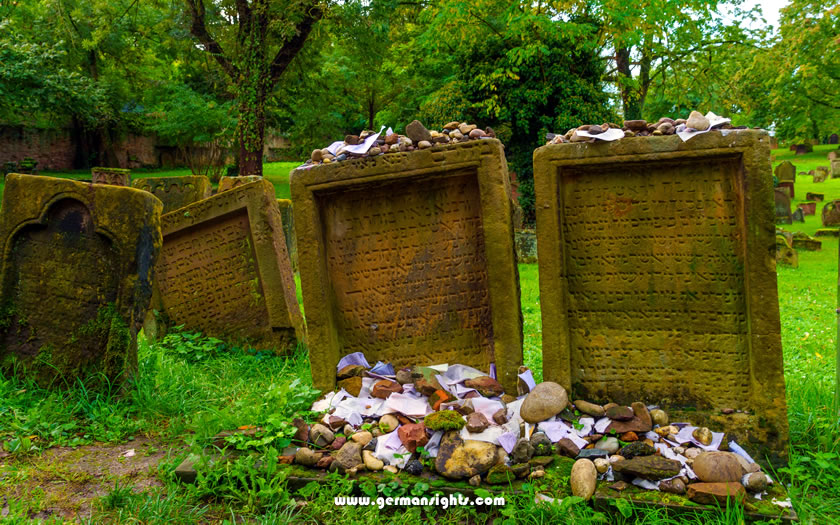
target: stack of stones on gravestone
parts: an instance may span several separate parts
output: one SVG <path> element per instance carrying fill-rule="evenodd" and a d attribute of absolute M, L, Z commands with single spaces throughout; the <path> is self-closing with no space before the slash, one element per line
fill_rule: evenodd
<path fill-rule="evenodd" d="M 303 321 L 297 301 L 293 274 L 290 265 L 279 212 L 272 185 L 261 179 L 242 185 L 166 214 L 162 218 L 163 245 L 158 271 L 158 286 L 164 315 L 172 325 L 183 325 L 185 329 L 199 331 L 207 335 L 260 348 L 270 348 L 280 353 L 293 349 L 304 337 Z"/>
<path fill-rule="evenodd" d="M 792 219 L 790 195 L 782 189 L 776 188 L 774 192 L 775 220 L 776 224 L 792 224 L 793 220 Z"/>
<path fill-rule="evenodd" d="M 154 265 L 161 245 L 160 221 L 161 203 L 151 195 L 134 189 L 37 176 L 11 174 L 7 176 L 0 215 L 0 285 L 0 364 L 3 368 L 25 371 L 43 385 L 68 386 L 81 379 L 88 387 L 118 384 L 129 378 L 137 368 L 136 336 L 151 296 Z"/>
<path fill-rule="evenodd" d="M 117 168 L 91 167 L 92 179 L 93 184 L 103 184 L 121 186 L 131 186 L 131 174 L 130 170 Z"/>
<path fill-rule="evenodd" d="M 840 226 L 840 200 L 834 200 L 825 204 L 822 211 L 822 225 L 828 227 Z"/>
<path fill-rule="evenodd" d="M 157 197 L 163 204 L 163 212 L 166 213 L 212 196 L 212 186 L 209 178 L 205 176 L 190 175 L 192 176 L 152 177 L 135 179 L 132 183 L 132 187 L 149 192 Z"/>
<path fill-rule="evenodd" d="M 826 196 L 822 193 L 808 192 L 806 194 L 806 201 L 810 201 L 823 202 L 825 197 Z"/>
<path fill-rule="evenodd" d="M 518 263 L 536 263 L 538 259 L 536 232 L 534 229 L 520 229 L 515 231 L 515 244 L 517 259 Z"/>
<path fill-rule="evenodd" d="M 776 237 L 776 263 L 782 265 L 798 268 L 798 253 L 793 246 L 793 238 L 791 233 L 781 230 L 777 230 Z"/>
<path fill-rule="evenodd" d="M 801 231 L 793 232 L 792 239 L 792 244 L 793 248 L 809 251 L 821 251 L 822 242 Z"/>
<path fill-rule="evenodd" d="M 816 207 L 817 203 L 814 201 L 801 202 L 803 203 L 798 204 L 798 209 L 802 210 L 803 216 L 815 215 L 816 211 Z"/>
<path fill-rule="evenodd" d="M 314 385 L 322 391 L 331 390 L 335 382 L 334 367 L 343 355 L 362 351 L 374 360 L 391 362 L 398 368 L 456 361 L 484 371 L 495 365 L 500 383 L 510 390 L 516 388 L 516 372 L 522 361 L 522 331 L 508 171 L 501 142 L 492 138 L 294 170 L 291 185 L 311 365 Z"/>
<path fill-rule="evenodd" d="M 796 169 L 794 165 L 789 161 L 784 161 L 775 168 L 774 173 L 776 177 L 779 182 L 790 182 L 794 183 L 796 179 Z"/>
<path fill-rule="evenodd" d="M 672 412 L 684 410 L 687 418 L 713 418 L 713 410 L 725 407 L 744 411 L 740 416 L 713 420 L 775 464 L 786 463 L 788 432 L 774 253 L 771 163 L 766 132 L 748 130 L 729 134 L 712 131 L 683 142 L 679 137 L 663 137 L 656 141 L 634 138 L 590 146 L 561 144 L 541 147 L 534 155 L 541 308 L 543 319 L 543 375 L 584 398 L 610 400 L 622 404 L 649 397 L 665 401 Z M 780 215 L 790 216 L 789 199 L 779 191 L 787 206 Z M 692 301 L 683 299 L 689 289 Z M 660 202 L 675 204 L 664 209 Z"/>
<path fill-rule="evenodd" d="M 592 143 L 600 139 L 610 141 L 620 138 L 673 135 L 685 130 L 698 131 L 705 131 L 711 128 L 718 129 L 746 129 L 746 126 L 732 126 L 727 119 L 714 124 L 711 119 L 719 118 L 710 114 L 704 115 L 697 111 L 692 111 L 687 119 L 675 119 L 668 117 L 662 117 L 656 122 L 648 122 L 644 120 L 624 120 L 622 127 L 614 123 L 607 122 L 600 124 L 588 124 L 569 129 L 565 134 L 547 133 L 546 138 L 546 145 L 566 143 L 585 142 Z"/>
<path fill-rule="evenodd" d="M 313 150 L 310 159 L 300 168 L 358 158 L 374 157 L 380 155 L 419 150 L 475 140 L 496 138 L 495 132 L 490 128 L 481 129 L 476 124 L 454 121 L 447 123 L 441 131 L 427 129 L 421 122 L 415 120 L 406 126 L 405 135 L 398 134 L 389 129 L 378 133 L 368 130 L 363 131 L 358 135 L 347 135 L 343 141 L 337 141 L 325 148 Z"/>

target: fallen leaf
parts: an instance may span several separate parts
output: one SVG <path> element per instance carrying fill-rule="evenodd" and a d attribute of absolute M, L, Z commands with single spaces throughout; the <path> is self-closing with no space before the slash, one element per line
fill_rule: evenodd
<path fill-rule="evenodd" d="M 247 430 L 254 429 L 257 427 L 253 425 L 244 425 L 239 427 L 238 426 L 238 430 Z"/>

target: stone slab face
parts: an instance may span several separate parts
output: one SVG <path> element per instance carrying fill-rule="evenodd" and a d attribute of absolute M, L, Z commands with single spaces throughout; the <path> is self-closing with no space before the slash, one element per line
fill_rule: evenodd
<path fill-rule="evenodd" d="M 17 361 L 43 386 L 69 386 L 81 378 L 90 387 L 104 384 L 103 378 L 117 385 L 131 376 L 137 368 L 136 336 L 151 298 L 154 268 L 161 244 L 160 221 L 162 203 L 147 193 L 133 189 L 39 176 L 9 174 L 6 181 L 0 217 L 0 334 L 0 365 L 8 369 Z"/>
<path fill-rule="evenodd" d="M 795 192 L 794 183 L 789 181 L 779 182 L 777 189 L 784 191 L 791 199 L 795 198 Z"/>
<path fill-rule="evenodd" d="M 225 176 L 220 178 L 218 192 L 227 191 L 236 187 L 261 180 L 263 180 L 263 177 L 256 175 L 251 175 L 247 176 L 241 176 L 231 177 Z"/>
<path fill-rule="evenodd" d="M 93 184 L 103 184 L 121 186 L 131 186 L 131 175 L 130 170 L 126 169 L 114 168 L 95 167 L 91 168 L 92 180 Z"/>
<path fill-rule="evenodd" d="M 176 177 L 152 177 L 136 179 L 131 183 L 132 187 L 146 191 L 153 194 L 162 201 L 164 214 L 209 197 L 212 192 L 212 184 L 207 176 L 178 176 Z"/>
<path fill-rule="evenodd" d="M 830 168 L 831 178 L 840 178 L 840 159 L 834 159 L 830 161 Z"/>
<path fill-rule="evenodd" d="M 183 207 L 162 216 L 163 249 L 158 267 L 160 299 L 164 313 L 171 326 L 184 325 L 186 330 L 193 330 L 236 343 L 244 343 L 260 348 L 271 348 L 280 353 L 293 349 L 304 337 L 303 321 L 296 298 L 294 278 L 289 263 L 285 240 L 272 185 L 268 181 L 260 180 Z"/>
<path fill-rule="evenodd" d="M 717 425 L 739 437 L 739 442 L 780 462 L 786 457 L 788 434 L 775 267 L 773 184 L 766 132 L 744 131 L 725 136 L 713 131 L 683 143 L 677 136 L 622 139 L 613 143 L 552 145 L 537 149 L 534 156 L 543 336 L 543 371 L 545 380 L 557 382 L 570 389 L 574 398 L 625 403 L 641 401 L 689 411 L 685 419 L 699 425 L 704 418 L 714 419 L 723 407 L 750 411 L 748 416 L 716 418 Z"/>
<path fill-rule="evenodd" d="M 796 174 L 796 169 L 794 165 L 789 161 L 784 161 L 775 168 L 774 172 L 779 182 L 784 181 L 795 182 Z"/>
<path fill-rule="evenodd" d="M 829 227 L 840 226 L 840 200 L 834 200 L 827 203 L 823 206 L 821 217 L 823 226 Z"/>
<path fill-rule="evenodd" d="M 515 232 L 515 245 L 518 263 L 536 263 L 538 259 L 538 255 L 536 231 L 533 229 L 517 229 Z"/>
<path fill-rule="evenodd" d="M 775 188 L 774 197 L 775 223 L 780 224 L 792 224 L 791 204 L 790 195 L 783 189 L 779 188 Z"/>
<path fill-rule="evenodd" d="M 798 206 L 802 211 L 805 216 L 815 215 L 816 211 L 816 202 L 801 202 Z"/>
<path fill-rule="evenodd" d="M 508 392 L 516 392 L 517 371 L 522 362 L 522 331 L 508 171 L 501 143 L 492 139 L 324 165 L 292 172 L 291 185 L 313 381 L 317 389 L 333 390 L 337 363 L 343 355 L 362 350 L 370 361 L 390 361 L 397 369 L 408 366 L 459 362 L 485 371 L 495 362 L 499 380 Z"/>
<path fill-rule="evenodd" d="M 294 217 L 291 199 L 277 199 L 277 204 L 280 211 L 287 249 L 294 272 L 298 270 L 298 263 L 297 244 L 294 223 Z"/>

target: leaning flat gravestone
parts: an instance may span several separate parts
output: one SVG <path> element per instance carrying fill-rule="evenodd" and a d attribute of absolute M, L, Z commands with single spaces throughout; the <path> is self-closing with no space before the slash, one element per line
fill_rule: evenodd
<path fill-rule="evenodd" d="M 822 224 L 827 227 L 836 226 L 840 226 L 840 200 L 834 200 L 825 204 L 822 211 Z"/>
<path fill-rule="evenodd" d="M 296 236 L 294 226 L 294 217 L 291 200 L 287 199 L 277 199 L 278 208 L 279 208 L 283 225 L 286 244 L 293 270 L 298 271 L 298 260 Z"/>
<path fill-rule="evenodd" d="M 212 192 L 212 186 L 208 177 L 192 175 L 192 176 L 158 177 L 152 177 L 136 179 L 132 182 L 132 187 L 152 193 L 162 201 L 164 206 L 164 214 L 209 197 Z"/>
<path fill-rule="evenodd" d="M 807 193 L 806 194 L 806 201 L 813 201 L 820 202 L 824 201 L 825 196 L 824 193 L 821 193 L 809 192 Z"/>
<path fill-rule="evenodd" d="M 264 179 L 260 176 L 256 175 L 249 175 L 245 176 L 235 176 L 231 177 L 227 176 L 221 177 L 219 183 L 218 192 L 228 191 L 229 190 L 242 185 L 258 181 Z"/>
<path fill-rule="evenodd" d="M 779 181 L 784 181 L 795 182 L 796 174 L 796 169 L 794 165 L 789 161 L 784 161 L 775 168 L 774 173 Z"/>
<path fill-rule="evenodd" d="M 535 181 L 543 337 L 543 377 L 571 389 L 573 397 L 627 404 L 636 401 L 669 406 L 672 421 L 686 421 L 728 431 L 762 458 L 767 453 L 774 462 L 783 462 L 787 454 L 788 433 L 776 279 L 772 173 L 766 132 L 744 131 L 723 136 L 715 131 L 682 142 L 677 136 L 630 138 L 608 143 L 548 145 L 535 151 Z M 722 415 L 724 408 L 735 409 L 735 414 Z"/>
<path fill-rule="evenodd" d="M 776 188 L 774 192 L 774 198 L 775 220 L 776 224 L 792 224 L 791 203 L 790 196 L 784 189 Z"/>
<path fill-rule="evenodd" d="M 522 331 L 508 171 L 501 143 L 494 138 L 404 153 L 394 153 L 293 171 L 291 186 L 313 380 L 317 389 L 334 389 L 337 362 L 343 355 L 360 351 L 370 360 L 390 361 L 398 369 L 412 365 L 465 364 L 486 371 L 495 363 L 499 380 L 508 392 L 516 392 L 517 371 L 522 362 Z"/>
<path fill-rule="evenodd" d="M 0 218 L 0 285 L 0 365 L 10 370 L 17 362 L 42 385 L 66 386 L 82 380 L 90 387 L 123 382 L 137 369 L 136 335 L 152 294 L 153 269 L 161 244 L 160 221 L 161 203 L 149 194 L 138 190 L 48 177 L 10 174 L 6 179 Z"/>
<path fill-rule="evenodd" d="M 271 348 L 280 353 L 293 349 L 304 337 L 303 321 L 296 298 L 295 285 L 273 188 L 269 181 L 259 180 L 216 195 L 166 214 L 162 218 L 163 245 L 158 271 L 158 283 L 163 311 L 171 326 L 179 325 L 215 337 L 260 348 Z"/>
<path fill-rule="evenodd" d="M 91 167 L 92 181 L 95 184 L 103 184 L 121 186 L 131 186 L 131 174 L 130 170 L 117 168 Z"/>

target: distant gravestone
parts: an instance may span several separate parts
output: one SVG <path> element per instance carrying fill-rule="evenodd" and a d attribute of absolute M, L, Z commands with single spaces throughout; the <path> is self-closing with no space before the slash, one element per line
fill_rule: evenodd
<path fill-rule="evenodd" d="M 131 179 L 130 170 L 117 168 L 91 167 L 92 181 L 95 184 L 103 184 L 121 186 L 131 186 Z"/>
<path fill-rule="evenodd" d="M 816 202 L 803 202 L 798 205 L 798 208 L 802 210 L 803 215 L 808 216 L 815 215 L 816 211 Z"/>
<path fill-rule="evenodd" d="M 817 229 L 814 235 L 816 237 L 836 237 L 840 236 L 840 229 L 834 228 L 825 228 L 821 229 Z"/>
<path fill-rule="evenodd" d="M 293 271 L 297 271 L 298 267 L 298 260 L 296 236 L 294 226 L 294 217 L 291 200 L 287 199 L 277 199 L 278 208 L 280 211 L 281 217 L 287 249 L 291 262 Z"/>
<path fill-rule="evenodd" d="M 838 158 L 838 154 L 837 151 L 832 151 L 827 154 L 827 158 L 829 161 L 830 162 L 835 160 Z"/>
<path fill-rule="evenodd" d="M 304 340 L 303 322 L 296 298 L 295 286 L 273 187 L 268 181 L 260 180 L 216 195 L 163 215 L 162 220 L 163 246 L 158 271 L 158 284 L 162 308 L 171 325 L 183 325 L 186 329 L 199 331 L 207 335 L 260 348 L 271 348 L 279 353 L 294 349 L 296 342 Z"/>
<path fill-rule="evenodd" d="M 792 214 L 792 220 L 795 222 L 805 223 L 804 214 L 804 213 L 802 209 L 798 207 Z"/>
<path fill-rule="evenodd" d="M 796 178 L 796 167 L 789 161 L 784 161 L 775 167 L 774 173 L 780 182 L 795 182 Z"/>
<path fill-rule="evenodd" d="M 830 168 L 830 174 L 832 179 L 835 178 L 840 178 L 840 159 L 836 159 L 831 161 Z"/>
<path fill-rule="evenodd" d="M 776 188 L 774 192 L 775 214 L 775 220 L 776 224 L 792 224 L 791 203 L 789 194 L 784 189 Z"/>
<path fill-rule="evenodd" d="M 143 178 L 135 179 L 132 183 L 132 187 L 146 191 L 153 194 L 163 202 L 165 214 L 169 212 L 209 197 L 212 192 L 212 184 L 207 176 L 187 176 Z"/>
<path fill-rule="evenodd" d="M 517 261 L 520 263 L 536 263 L 538 259 L 536 231 L 532 229 L 521 229 L 515 231 L 515 245 L 517 257 Z"/>
<path fill-rule="evenodd" d="M 793 248 L 809 251 L 821 251 L 822 242 L 810 236 L 803 232 L 794 232 L 792 239 L 792 244 Z"/>
<path fill-rule="evenodd" d="M 840 139 L 836 133 L 834 133 L 829 136 L 828 140 L 828 144 L 834 145 L 839 143 Z"/>
<path fill-rule="evenodd" d="M 806 200 L 809 201 L 813 201 L 820 202 L 824 201 L 824 194 L 822 193 L 808 192 L 806 194 Z"/>
<path fill-rule="evenodd" d="M 569 387 L 574 398 L 623 403 L 639 401 L 667 406 L 672 421 L 714 421 L 714 427 L 738 437 L 736 441 L 775 463 L 783 463 L 787 454 L 787 419 L 774 255 L 771 171 L 766 131 L 745 131 L 724 136 L 713 131 L 684 142 L 677 137 L 629 138 L 602 144 L 562 144 L 539 147 L 534 156 L 543 340 L 543 377 Z M 717 418 L 722 406 L 750 412 L 747 417 Z"/>
<path fill-rule="evenodd" d="M 797 269 L 799 267 L 798 256 L 798 252 L 793 248 L 791 240 L 784 235 L 778 234 L 776 236 L 776 264 L 790 266 Z"/>
<path fill-rule="evenodd" d="M 829 173 L 829 168 L 821 166 L 813 170 L 813 179 L 812 179 L 814 183 L 821 183 L 825 181 L 828 177 Z"/>
<path fill-rule="evenodd" d="M 770 148 L 773 149 L 778 149 L 779 145 L 777 137 L 771 135 L 770 140 Z"/>
<path fill-rule="evenodd" d="M 799 156 L 800 155 L 804 155 L 813 152 L 813 145 L 809 143 L 805 144 L 799 144 L 795 146 L 795 155 Z"/>
<path fill-rule="evenodd" d="M 840 200 L 834 200 L 825 204 L 822 211 L 822 224 L 827 227 L 840 226 Z"/>
<path fill-rule="evenodd" d="M 778 189 L 784 192 L 791 198 L 795 198 L 795 194 L 794 183 L 789 181 L 784 181 L 778 183 L 777 189 Z"/>
<path fill-rule="evenodd" d="M 295 170 L 290 177 L 313 380 L 317 389 L 330 390 L 335 386 L 336 365 L 343 355 L 363 351 L 369 361 L 389 361 L 397 368 L 448 363 L 462 363 L 486 371 L 495 363 L 499 381 L 508 392 L 516 392 L 517 374 L 522 361 L 522 329 L 513 233 L 509 175 L 502 145 L 495 138 Z"/>
<path fill-rule="evenodd" d="M 128 379 L 137 369 L 136 335 L 151 297 L 154 264 L 161 244 L 160 227 L 161 204 L 149 194 L 133 189 L 47 177 L 11 174 L 6 179 L 0 218 L 0 284 L 0 365 L 8 370 L 17 365 L 43 385 L 68 386 L 80 379 L 90 388 L 120 383 Z"/>

